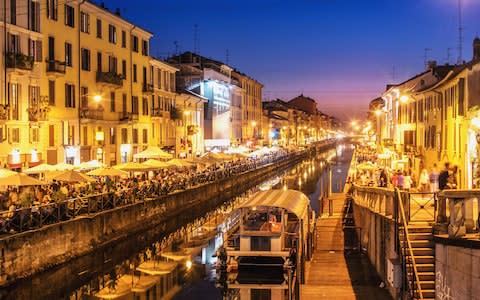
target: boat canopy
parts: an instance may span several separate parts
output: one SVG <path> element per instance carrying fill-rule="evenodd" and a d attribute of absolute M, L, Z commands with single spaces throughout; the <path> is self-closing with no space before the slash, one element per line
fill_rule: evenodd
<path fill-rule="evenodd" d="M 310 203 L 309 199 L 306 195 L 301 192 L 294 190 L 269 190 L 256 193 L 253 197 L 249 198 L 246 202 L 242 203 L 238 208 L 252 208 L 262 206 L 283 208 L 290 212 L 295 214 L 299 219 L 304 220 L 308 220 L 308 208 Z"/>

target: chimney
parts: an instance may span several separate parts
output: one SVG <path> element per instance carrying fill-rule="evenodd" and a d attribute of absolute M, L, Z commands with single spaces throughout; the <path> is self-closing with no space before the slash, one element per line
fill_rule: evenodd
<path fill-rule="evenodd" d="M 427 62 L 427 69 L 430 70 L 434 69 L 437 65 L 437 62 L 435 60 L 431 60 Z"/>
<path fill-rule="evenodd" d="M 105 3 L 103 2 L 101 2 L 100 5 L 101 8 L 105 9 Z"/>
<path fill-rule="evenodd" d="M 115 13 L 117 16 L 121 16 L 120 8 L 116 8 Z"/>
<path fill-rule="evenodd" d="M 478 37 L 476 37 L 473 42 L 473 60 L 479 60 L 480 58 L 480 38 Z"/>

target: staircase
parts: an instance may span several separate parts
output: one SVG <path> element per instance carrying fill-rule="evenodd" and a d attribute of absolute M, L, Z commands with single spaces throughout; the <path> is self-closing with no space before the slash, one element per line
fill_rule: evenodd
<path fill-rule="evenodd" d="M 420 299 L 418 293 L 422 293 L 423 299 L 435 299 L 435 251 L 432 239 L 433 236 L 432 231 L 432 227 L 426 223 L 422 222 L 410 222 L 408 226 L 408 231 L 419 278 L 421 291 L 415 293 L 415 299 Z M 406 257 L 408 280 L 410 281 L 415 278 L 413 272 L 413 266 L 412 259 L 405 240 L 402 238 L 403 242 L 402 245 L 405 249 Z"/>

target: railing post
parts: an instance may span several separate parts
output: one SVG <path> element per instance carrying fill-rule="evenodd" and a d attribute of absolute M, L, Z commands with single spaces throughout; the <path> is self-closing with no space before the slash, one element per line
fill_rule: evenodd
<path fill-rule="evenodd" d="M 474 221 L 473 212 L 474 201 L 477 199 L 474 197 L 464 198 L 463 212 L 464 220 L 464 224 L 468 233 L 473 233 L 476 226 L 474 225 L 476 225 Z"/>
<path fill-rule="evenodd" d="M 446 211 L 446 197 L 442 194 L 444 193 L 440 193 L 439 195 L 438 193 L 437 204 L 438 202 L 437 211 L 437 223 L 441 224 L 445 224 L 447 222 Z"/>

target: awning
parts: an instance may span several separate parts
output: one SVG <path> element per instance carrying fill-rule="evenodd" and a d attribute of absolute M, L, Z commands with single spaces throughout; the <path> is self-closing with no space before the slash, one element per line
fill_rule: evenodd
<path fill-rule="evenodd" d="M 259 192 L 245 202 L 236 208 L 250 208 L 262 206 L 283 208 L 290 212 L 295 214 L 299 219 L 306 220 L 308 216 L 309 198 L 304 194 L 298 191 L 292 190 L 270 190 Z"/>
<path fill-rule="evenodd" d="M 141 152 L 134 154 L 133 158 L 138 159 L 142 159 L 140 158 L 149 159 L 169 159 L 173 157 L 171 154 L 166 152 L 155 146 L 149 146 L 148 148 Z"/>

